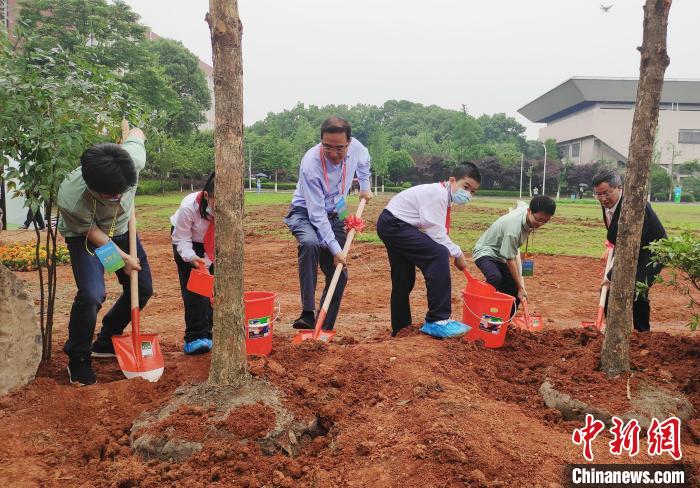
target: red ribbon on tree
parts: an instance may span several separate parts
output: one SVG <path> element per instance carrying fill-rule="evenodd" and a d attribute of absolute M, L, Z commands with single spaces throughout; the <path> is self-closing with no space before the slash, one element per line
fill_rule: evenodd
<path fill-rule="evenodd" d="M 349 216 L 345 219 L 345 227 L 347 231 L 353 229 L 360 234 L 365 228 L 365 223 L 363 219 L 359 217 L 353 215 Z"/>

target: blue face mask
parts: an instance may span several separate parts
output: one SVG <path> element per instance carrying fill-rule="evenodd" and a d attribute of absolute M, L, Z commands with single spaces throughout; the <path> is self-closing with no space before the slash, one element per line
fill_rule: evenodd
<path fill-rule="evenodd" d="M 456 192 L 452 192 L 451 195 L 452 202 L 458 205 L 464 205 L 470 202 L 472 198 L 471 192 L 460 187 Z"/>

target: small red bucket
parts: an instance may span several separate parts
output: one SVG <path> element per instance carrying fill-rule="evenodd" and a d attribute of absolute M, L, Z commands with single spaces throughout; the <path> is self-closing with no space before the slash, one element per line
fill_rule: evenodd
<path fill-rule="evenodd" d="M 504 344 L 507 331 L 512 319 L 512 309 L 515 298 L 509 295 L 481 287 L 477 290 L 468 286 L 462 291 L 463 299 L 463 313 L 462 322 L 472 327 L 465 337 L 466 340 L 472 341 L 481 340 L 486 348 L 499 348 Z"/>
<path fill-rule="evenodd" d="M 278 294 L 270 292 L 244 292 L 246 350 L 248 355 L 253 355 L 266 356 L 270 354 L 272 347 L 273 324 L 279 318 L 280 312 L 280 304 Z"/>
<path fill-rule="evenodd" d="M 191 270 L 186 289 L 192 292 L 203 296 L 211 298 L 213 297 L 214 283 L 214 276 L 210 274 L 208 270 L 204 264 L 200 263 L 199 268 Z"/>

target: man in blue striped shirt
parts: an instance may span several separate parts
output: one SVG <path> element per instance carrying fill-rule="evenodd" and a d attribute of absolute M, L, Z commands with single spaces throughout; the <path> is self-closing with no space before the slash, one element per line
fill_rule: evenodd
<path fill-rule="evenodd" d="M 298 241 L 298 261 L 302 308 L 302 313 L 292 326 L 298 329 L 313 329 L 315 321 L 315 292 L 317 281 L 317 270 L 319 263 L 326 278 L 326 284 L 319 302 L 323 302 L 337 264 L 346 264 L 346 257 L 342 250 L 346 237 L 344 222 L 348 212 L 346 199 L 356 174 L 360 185 L 360 198 L 371 199 L 370 180 L 370 157 L 367 148 L 351 135 L 351 125 L 341 117 L 330 117 L 321 125 L 321 142 L 307 151 L 301 161 L 298 182 L 285 223 Z M 324 324 L 324 330 L 332 330 L 336 319 L 347 279 L 347 270 L 344 268 L 334 292 Z"/>

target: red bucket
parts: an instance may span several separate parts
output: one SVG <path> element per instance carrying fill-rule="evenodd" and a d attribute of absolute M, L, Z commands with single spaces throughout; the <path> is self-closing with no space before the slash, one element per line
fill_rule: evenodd
<path fill-rule="evenodd" d="M 273 324 L 279 318 L 280 312 L 280 306 L 278 294 L 270 292 L 244 292 L 246 350 L 248 355 L 254 355 L 265 356 L 270 354 L 272 347 Z"/>
<path fill-rule="evenodd" d="M 213 297 L 214 283 L 214 276 L 210 274 L 205 265 L 200 263 L 199 268 L 191 270 L 186 289 L 192 292 L 203 296 L 211 298 Z"/>
<path fill-rule="evenodd" d="M 463 313 L 462 322 L 471 327 L 464 339 L 471 341 L 482 340 L 486 348 L 500 348 L 504 343 L 508 327 L 512 319 L 512 309 L 515 298 L 509 295 L 492 290 L 490 291 L 480 286 L 478 290 L 468 286 L 462 291 L 463 299 Z"/>

